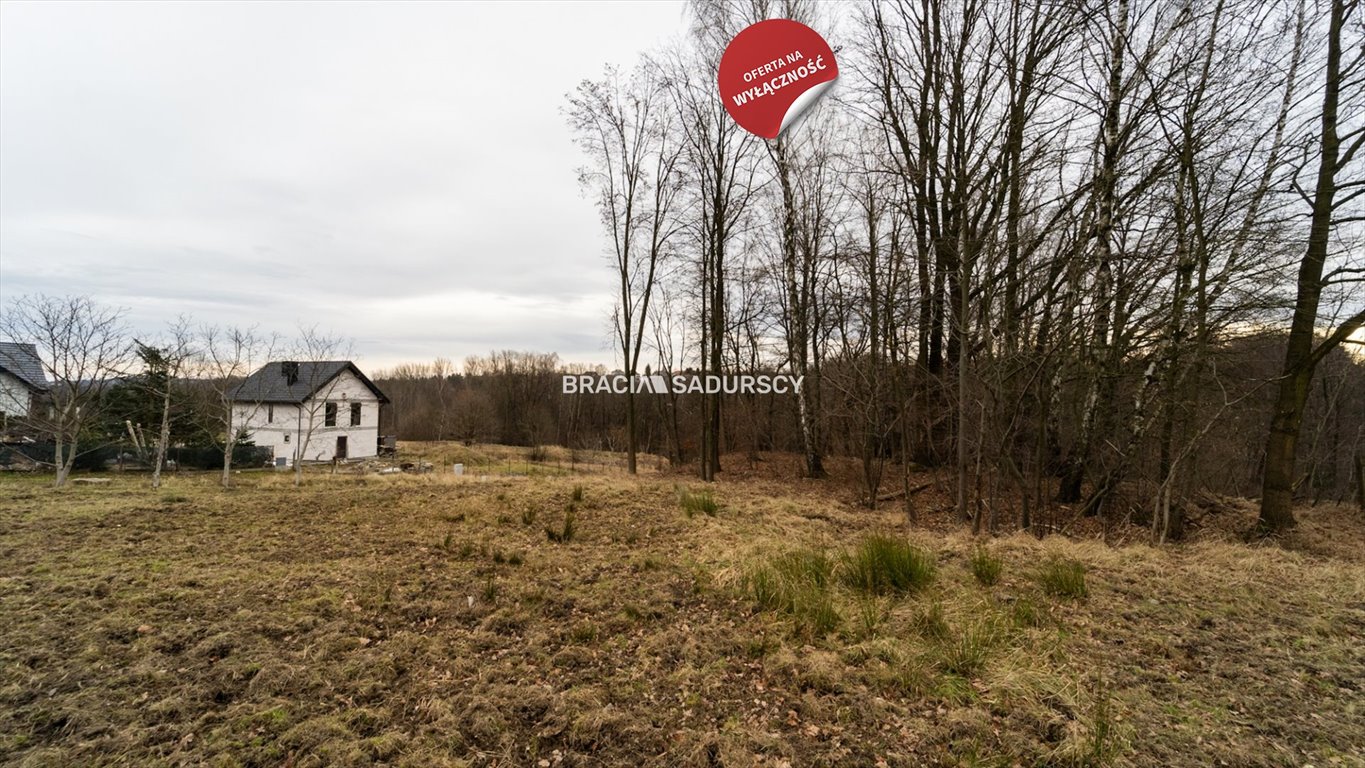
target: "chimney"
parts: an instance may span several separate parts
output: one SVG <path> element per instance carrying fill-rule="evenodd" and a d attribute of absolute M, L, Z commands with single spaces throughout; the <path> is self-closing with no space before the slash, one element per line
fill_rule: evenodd
<path fill-rule="evenodd" d="M 291 361 L 281 362 L 282 373 L 288 385 L 292 386 L 297 383 L 299 374 L 299 363 Z"/>

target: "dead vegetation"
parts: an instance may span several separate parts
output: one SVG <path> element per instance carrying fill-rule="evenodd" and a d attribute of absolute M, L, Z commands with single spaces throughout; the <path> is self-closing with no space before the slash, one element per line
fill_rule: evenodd
<path fill-rule="evenodd" d="M 115 765 L 191 766 L 730 765 L 1348 766 L 1365 764 L 1365 572 L 1359 547 L 1361 522 L 1343 507 L 1302 510 L 1302 541 L 1249 546 L 1206 521 L 1199 539 L 1165 548 L 1017 535 L 989 541 L 904 528 L 904 517 L 754 480 L 723 481 L 707 492 L 715 512 L 691 515 L 672 479 L 582 475 L 473 480 L 450 475 L 309 475 L 302 489 L 274 474 L 241 475 L 238 488 L 224 493 L 210 477 L 174 477 L 157 493 L 130 478 L 54 491 L 39 477 L 0 477 L 0 763 L 26 766 Z"/>

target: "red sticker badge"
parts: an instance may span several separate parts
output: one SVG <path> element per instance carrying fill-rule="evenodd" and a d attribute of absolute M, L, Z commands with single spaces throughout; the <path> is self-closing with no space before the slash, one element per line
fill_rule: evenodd
<path fill-rule="evenodd" d="M 748 26 L 730 42 L 720 61 L 718 81 L 721 97 L 728 112 L 739 125 L 750 132 L 768 139 L 774 139 L 825 92 L 837 77 L 838 69 L 832 49 L 818 33 L 801 23 L 787 19 L 771 19 Z"/>

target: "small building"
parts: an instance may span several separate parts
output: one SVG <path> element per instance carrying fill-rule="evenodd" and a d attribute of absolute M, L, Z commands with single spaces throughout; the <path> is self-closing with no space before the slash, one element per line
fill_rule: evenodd
<path fill-rule="evenodd" d="M 35 344 L 30 343 L 0 342 L 0 424 L 8 425 L 8 421 L 13 418 L 24 418 L 32 416 L 51 390 Z"/>
<path fill-rule="evenodd" d="M 233 428 L 245 431 L 254 445 L 273 448 L 276 461 L 289 465 L 296 461 L 317 462 L 373 457 L 378 454 L 381 436 L 381 406 L 390 402 L 383 392 L 350 361 L 295 362 L 280 361 L 269 363 L 246 379 L 230 392 Z"/>

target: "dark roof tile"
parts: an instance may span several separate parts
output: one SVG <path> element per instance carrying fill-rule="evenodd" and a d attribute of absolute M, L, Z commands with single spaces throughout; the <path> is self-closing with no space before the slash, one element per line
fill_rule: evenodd
<path fill-rule="evenodd" d="M 285 361 L 275 361 L 267 364 L 247 378 L 229 394 L 232 401 L 257 402 L 301 403 L 345 370 L 351 370 L 382 402 L 387 403 L 389 398 L 350 361 L 297 362 L 298 374 L 291 382 L 284 372 Z"/>
<path fill-rule="evenodd" d="M 44 369 L 35 344 L 30 343 L 0 342 L 0 370 L 4 370 L 18 378 L 31 388 L 38 391 L 46 391 L 50 388 L 45 376 Z"/>

